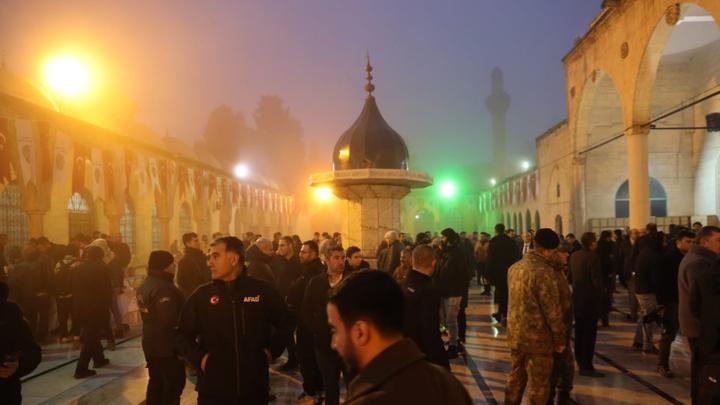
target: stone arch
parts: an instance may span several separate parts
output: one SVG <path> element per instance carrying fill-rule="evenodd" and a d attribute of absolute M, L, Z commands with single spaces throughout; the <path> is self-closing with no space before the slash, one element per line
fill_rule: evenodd
<path fill-rule="evenodd" d="M 576 113 L 573 137 L 573 142 L 576 150 L 581 150 L 616 133 L 624 128 L 623 109 L 618 83 L 609 73 L 601 69 L 595 69 L 585 79 L 581 90 Z M 613 123 L 612 128 L 608 129 L 602 128 L 594 128 L 601 124 L 607 126 L 608 118 Z"/>
<path fill-rule="evenodd" d="M 633 95 L 633 101 L 632 116 L 633 124 L 638 125 L 648 121 L 652 115 L 653 84 L 655 83 L 661 62 L 669 44 L 671 37 L 675 31 L 682 23 L 687 14 L 700 10 L 714 19 L 716 29 L 720 29 L 720 15 L 716 15 L 719 11 L 717 5 L 710 7 L 710 1 L 686 1 L 684 2 L 670 5 L 663 14 L 655 16 L 655 23 L 651 34 L 648 39 L 638 66 Z M 670 14 L 676 14 L 676 17 L 670 17 Z"/>

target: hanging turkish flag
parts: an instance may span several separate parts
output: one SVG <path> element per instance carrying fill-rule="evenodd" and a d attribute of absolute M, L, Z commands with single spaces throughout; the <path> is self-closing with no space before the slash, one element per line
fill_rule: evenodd
<path fill-rule="evenodd" d="M 178 165 L 178 176 L 179 196 L 181 200 L 185 195 L 188 179 L 188 171 L 186 167 Z"/>
<path fill-rule="evenodd" d="M 39 146 L 38 150 L 40 167 L 40 183 L 48 182 L 52 180 L 53 166 L 53 158 L 50 149 L 50 123 L 45 121 L 40 121 L 38 124 L 38 136 Z"/>
<path fill-rule="evenodd" d="M 83 193 L 85 190 L 85 173 L 87 161 L 90 155 L 89 148 L 79 143 L 75 143 L 74 148 L 74 152 L 72 186 L 72 192 Z"/>
<path fill-rule="evenodd" d="M 105 186 L 105 191 L 107 198 L 113 198 L 115 194 L 114 180 L 115 178 L 115 161 L 113 152 L 108 150 L 102 150 L 102 159 L 104 168 Z"/>

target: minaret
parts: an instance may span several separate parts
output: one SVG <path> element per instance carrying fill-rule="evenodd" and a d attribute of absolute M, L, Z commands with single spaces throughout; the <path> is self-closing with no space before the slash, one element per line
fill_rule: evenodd
<path fill-rule="evenodd" d="M 511 98 L 505 91 L 504 87 L 502 70 L 496 67 L 492 72 L 492 93 L 486 100 L 487 109 L 491 113 L 493 141 L 493 171 L 496 177 L 500 180 L 508 176 L 508 172 L 506 130 L 506 114 L 509 108 Z"/>

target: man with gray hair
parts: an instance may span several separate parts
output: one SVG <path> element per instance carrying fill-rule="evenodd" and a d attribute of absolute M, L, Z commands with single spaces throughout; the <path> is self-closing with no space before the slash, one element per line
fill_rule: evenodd
<path fill-rule="evenodd" d="M 377 250 L 377 262 L 378 270 L 383 271 L 391 275 L 400 264 L 400 256 L 404 246 L 399 239 L 398 232 L 392 230 L 385 233 L 383 242 Z"/>
<path fill-rule="evenodd" d="M 247 250 L 246 261 L 247 275 L 254 278 L 268 282 L 275 288 L 276 282 L 271 266 L 271 263 L 273 258 L 272 241 L 266 238 L 260 238 Z"/>

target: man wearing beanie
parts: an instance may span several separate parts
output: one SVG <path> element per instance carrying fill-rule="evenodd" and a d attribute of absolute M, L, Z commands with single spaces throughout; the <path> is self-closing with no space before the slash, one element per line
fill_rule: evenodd
<path fill-rule="evenodd" d="M 508 305 L 508 341 L 511 351 L 511 371 L 505 388 L 506 404 L 520 404 L 527 384 L 529 404 L 545 404 L 549 396 L 549 384 L 553 366 L 553 353 L 563 353 L 566 348 L 565 331 L 566 327 L 560 300 L 560 295 L 554 273 L 554 260 L 559 243 L 559 238 L 555 232 L 546 228 L 538 230 L 534 238 L 535 250 L 527 253 L 521 260 L 510 267 L 508 273 L 509 298 Z"/>
<path fill-rule="evenodd" d="M 149 374 L 149 380 L 146 396 L 147 405 L 160 404 L 179 404 L 181 394 L 185 384 L 185 368 L 183 360 L 179 358 L 175 347 L 177 323 L 184 300 L 183 293 L 172 283 L 176 267 L 172 254 L 166 251 L 152 251 L 148 263 L 148 275 L 136 292 L 138 304 L 143 323 L 142 345 L 146 360 Z"/>

